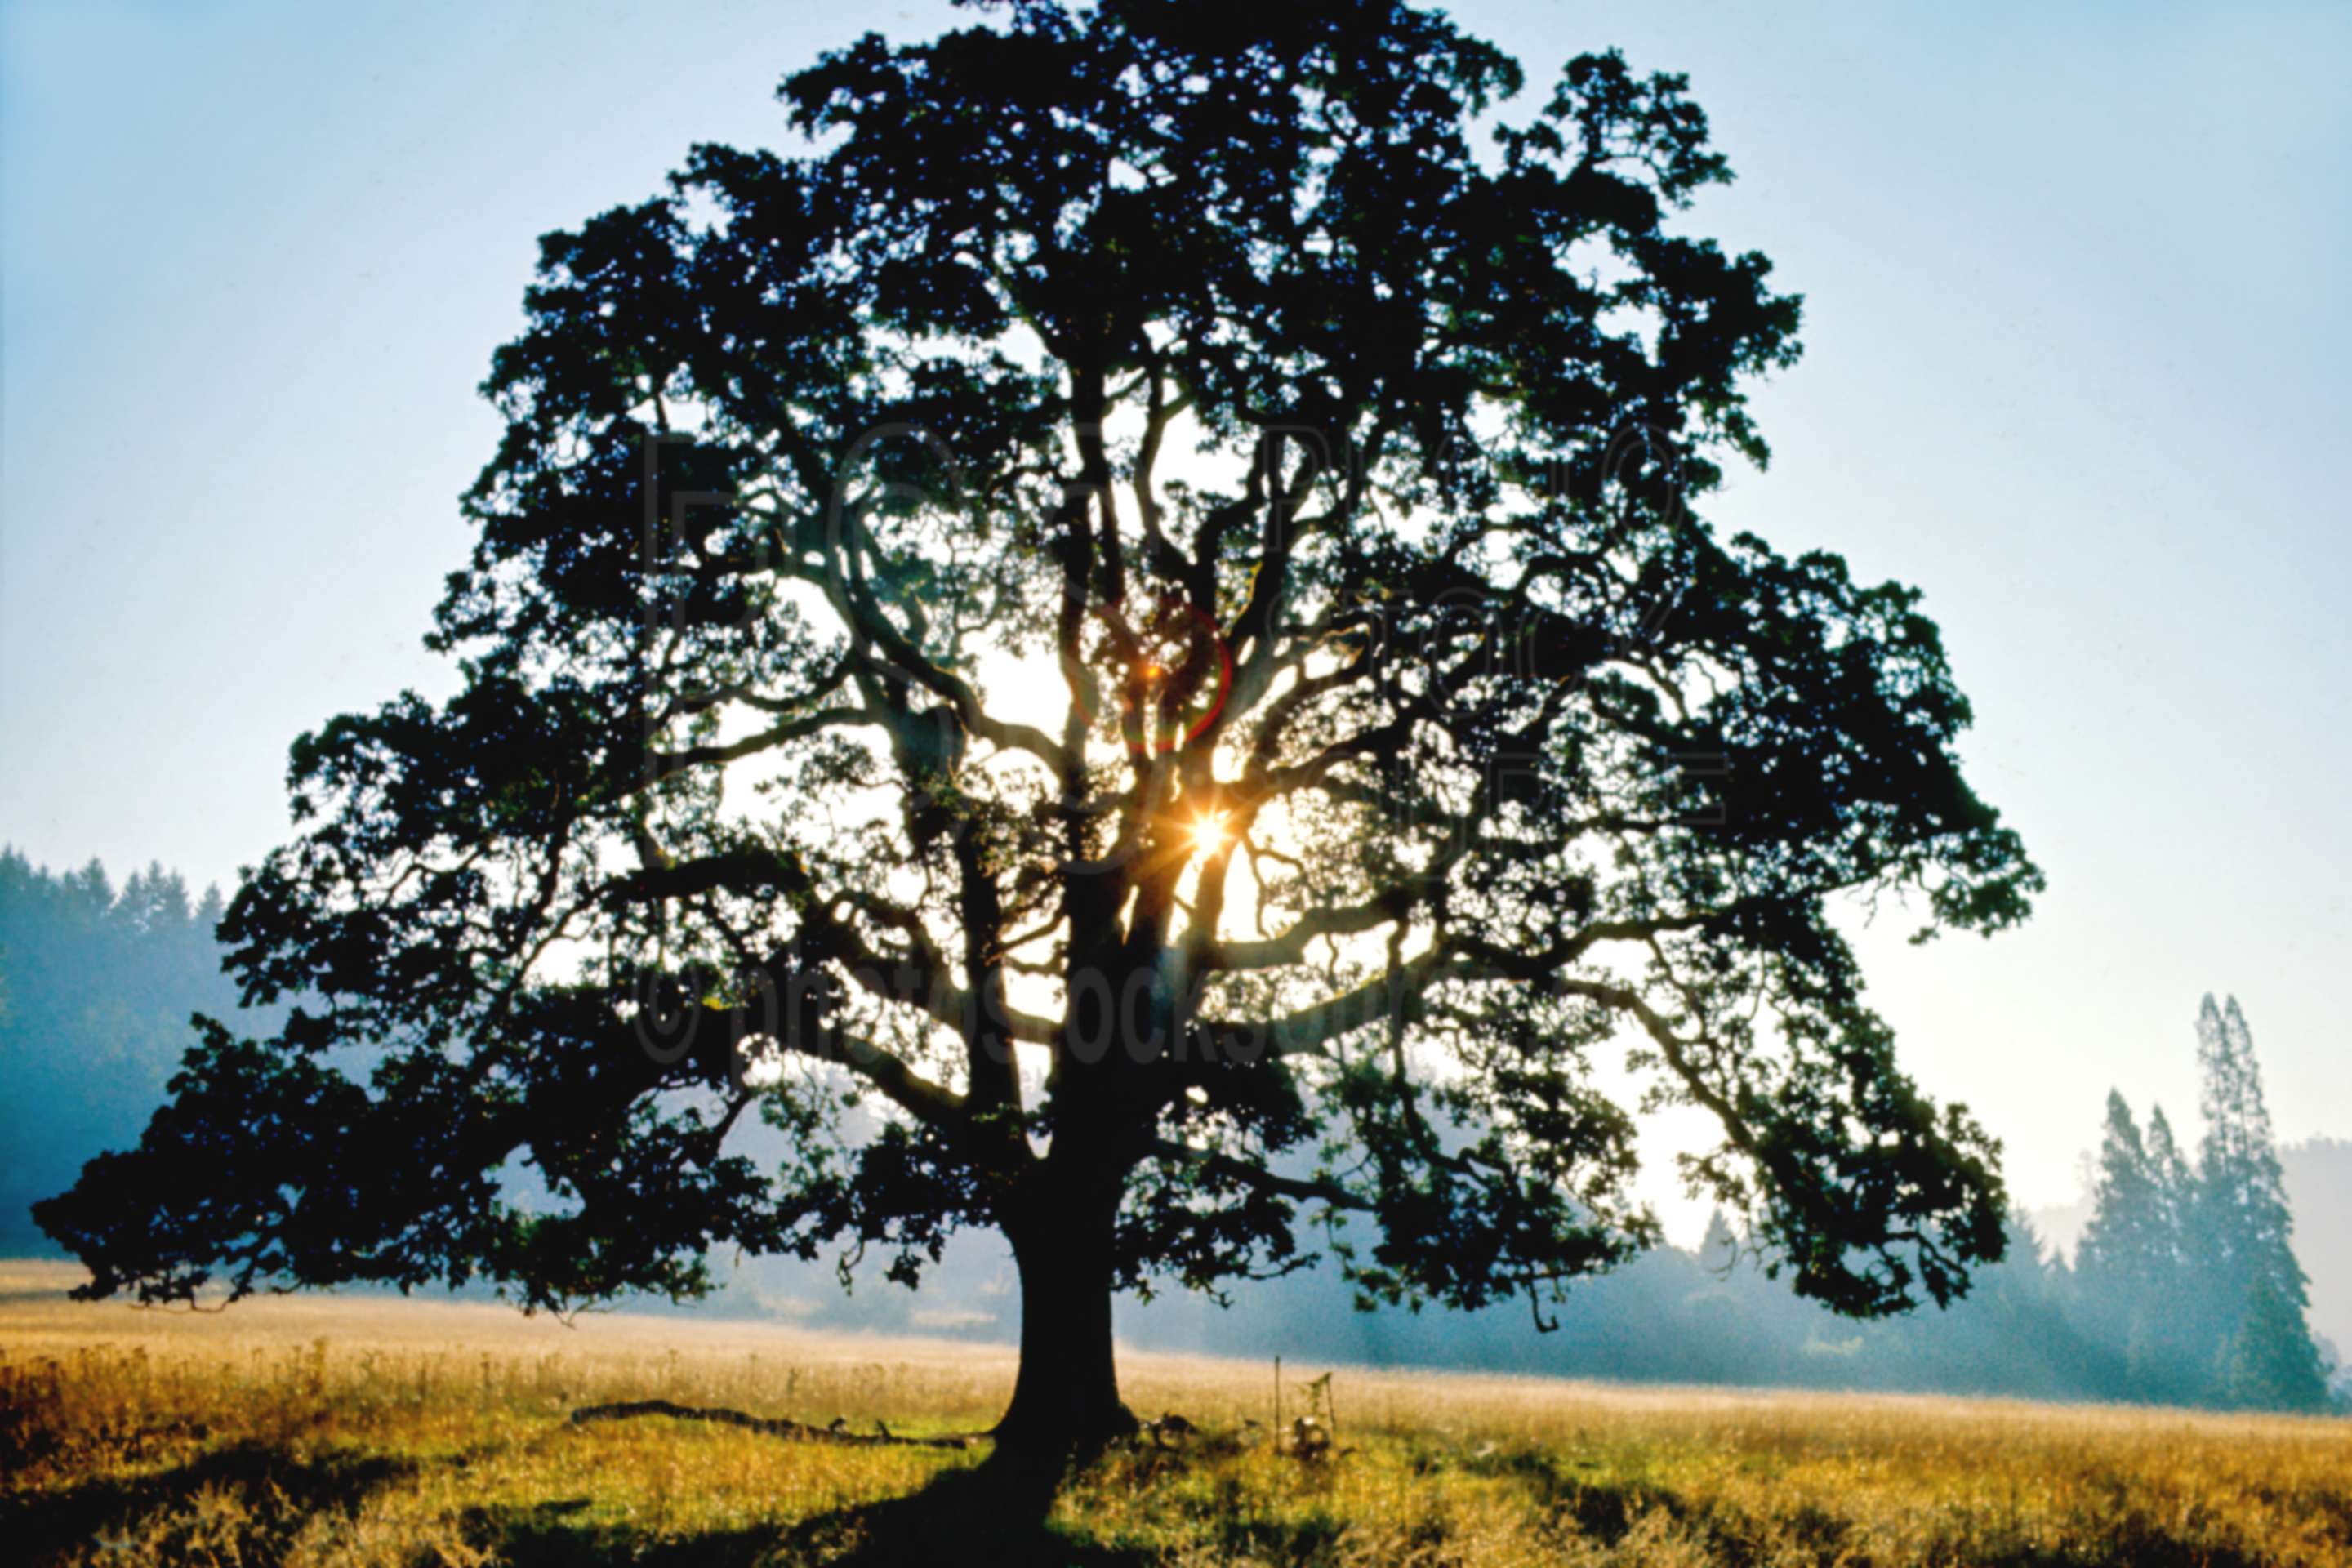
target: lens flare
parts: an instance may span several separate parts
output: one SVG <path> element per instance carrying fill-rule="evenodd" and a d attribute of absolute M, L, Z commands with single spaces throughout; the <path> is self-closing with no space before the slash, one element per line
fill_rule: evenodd
<path fill-rule="evenodd" d="M 1196 814 L 1186 829 L 1194 848 L 1202 853 L 1214 853 L 1231 844 L 1234 835 L 1226 812 L 1219 811 Z"/>

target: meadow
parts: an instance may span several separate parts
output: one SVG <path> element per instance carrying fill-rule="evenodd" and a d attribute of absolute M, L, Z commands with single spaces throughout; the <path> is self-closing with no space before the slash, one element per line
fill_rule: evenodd
<path fill-rule="evenodd" d="M 617 1313 L 558 1322 L 489 1304 L 299 1295 L 198 1314 L 67 1301 L 63 1265 L 0 1265 L 0 1557 L 40 1564 L 352 1565 L 643 1563 L 676 1568 L 832 1563 L 1276 1564 L 2352 1564 L 2352 1423 L 1965 1400 L 1645 1387 L 1338 1368 L 1325 1390 L 1336 1447 L 1313 1463 L 1278 1450 L 1272 1366 L 1129 1352 L 1123 1387 L 1139 1414 L 1177 1411 L 1205 1430 L 1174 1447 L 1123 1450 L 1069 1484 L 1043 1530 L 995 1523 L 971 1469 L 986 1450 L 796 1443 L 730 1426 L 658 1416 L 575 1425 L 576 1407 L 651 1398 L 919 1436 L 982 1429 L 999 1411 L 1013 1373 L 1009 1351 L 952 1342 L 808 1334 L 782 1326 Z M 1285 1422 L 1305 1408 L 1318 1367 L 1286 1368 Z"/>

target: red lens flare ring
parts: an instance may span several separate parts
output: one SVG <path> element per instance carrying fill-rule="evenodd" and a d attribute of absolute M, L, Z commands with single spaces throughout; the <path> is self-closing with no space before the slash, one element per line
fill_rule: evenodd
<path fill-rule="evenodd" d="M 1139 752 L 1172 751 L 1191 742 L 1213 722 L 1230 697 L 1234 676 L 1233 656 L 1213 616 L 1187 601 L 1171 597 L 1160 602 L 1141 623 L 1124 627 L 1138 646 L 1139 657 L 1127 660 L 1118 652 L 1124 602 L 1107 604 L 1090 613 L 1096 632 L 1082 652 L 1091 671 L 1118 670 L 1118 679 L 1100 683 L 1100 709 L 1082 691 L 1079 701 L 1090 723 L 1114 709 L 1123 740 Z M 1184 684 L 1171 711 L 1167 694 L 1171 681 Z"/>

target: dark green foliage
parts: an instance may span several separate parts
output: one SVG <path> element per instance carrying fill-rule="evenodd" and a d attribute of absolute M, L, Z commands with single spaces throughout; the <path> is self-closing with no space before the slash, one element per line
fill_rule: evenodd
<path fill-rule="evenodd" d="M 497 353 L 487 385 L 509 427 L 467 503 L 479 542 L 448 585 L 430 643 L 462 661 L 460 694 L 338 719 L 296 743 L 289 774 L 301 835 L 258 868 L 226 922 L 248 997 L 295 1005 L 267 1047 L 215 1038 L 148 1137 L 43 1213 L 109 1289 L 482 1274 L 549 1305 L 636 1288 L 690 1293 L 708 1248 L 875 1250 L 911 1281 L 959 1226 L 999 1226 L 1020 1258 L 1030 1332 L 1108 1385 L 1108 1290 L 1165 1276 L 1196 1288 L 1295 1266 L 1299 1219 L 1359 1216 L 1340 1258 L 1372 1300 L 1544 1302 L 1656 1237 L 1629 1189 L 1632 1118 L 1598 1089 L 1597 1058 L 1627 1050 L 1655 1103 L 1703 1107 L 1724 1137 L 1689 1167 L 1806 1295 L 1855 1315 L 1951 1300 L 2004 1243 L 1995 1142 L 1906 1077 L 1831 913 L 1852 896 L 1906 896 L 1929 931 L 1996 931 L 2023 918 L 2040 877 L 1954 757 L 1969 710 L 1915 589 L 1855 582 L 1841 559 L 1719 536 L 1695 512 L 1731 460 L 1764 461 L 1746 389 L 1797 355 L 1798 300 L 1770 289 L 1767 261 L 1691 235 L 1684 210 L 1728 172 L 1682 80 L 1586 54 L 1528 110 L 1517 65 L 1433 13 L 1374 0 L 1317 7 L 1114 0 L 1084 11 L 1024 2 L 928 45 L 861 40 L 783 84 L 806 156 L 696 148 L 667 194 L 546 238 L 523 336 Z M 779 1167 L 753 1170 L 727 1140 L 752 1106 L 791 1134 Z M 537 1167 L 559 1208 L 523 1214 L 488 1179 L 512 1159 Z M 232 1103 L 273 1118 L 208 1181 Z M 857 1104 L 888 1109 L 863 1142 L 832 1135 Z"/>

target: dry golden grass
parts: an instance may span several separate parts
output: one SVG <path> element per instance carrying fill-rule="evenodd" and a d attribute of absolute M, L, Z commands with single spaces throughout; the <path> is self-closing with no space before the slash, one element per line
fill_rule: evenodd
<path fill-rule="evenodd" d="M 62 1266 L 0 1266 L 0 1558 L 54 1563 L 359 1564 L 649 1563 L 673 1568 L 856 1562 L 1369 1564 L 2352 1564 L 2352 1426 L 2338 1422 L 1954 1400 L 1614 1387 L 1555 1381 L 1341 1370 L 1335 1381 L 1340 1456 L 1305 1466 L 1250 1440 L 1118 1455 L 1068 1487 L 1043 1534 L 993 1523 L 966 1452 L 792 1444 L 731 1428 L 656 1418 L 575 1427 L 566 1414 L 582 1404 L 653 1397 L 917 1432 L 984 1427 L 1003 1404 L 1013 1371 L 1008 1352 L 942 1342 L 817 1335 L 763 1325 L 615 1315 L 563 1325 L 497 1307 L 311 1296 L 257 1301 L 206 1316 L 67 1302 Z M 1272 1404 L 1266 1367 L 1135 1353 L 1122 1366 L 1129 1402 L 1232 1434 Z"/>

